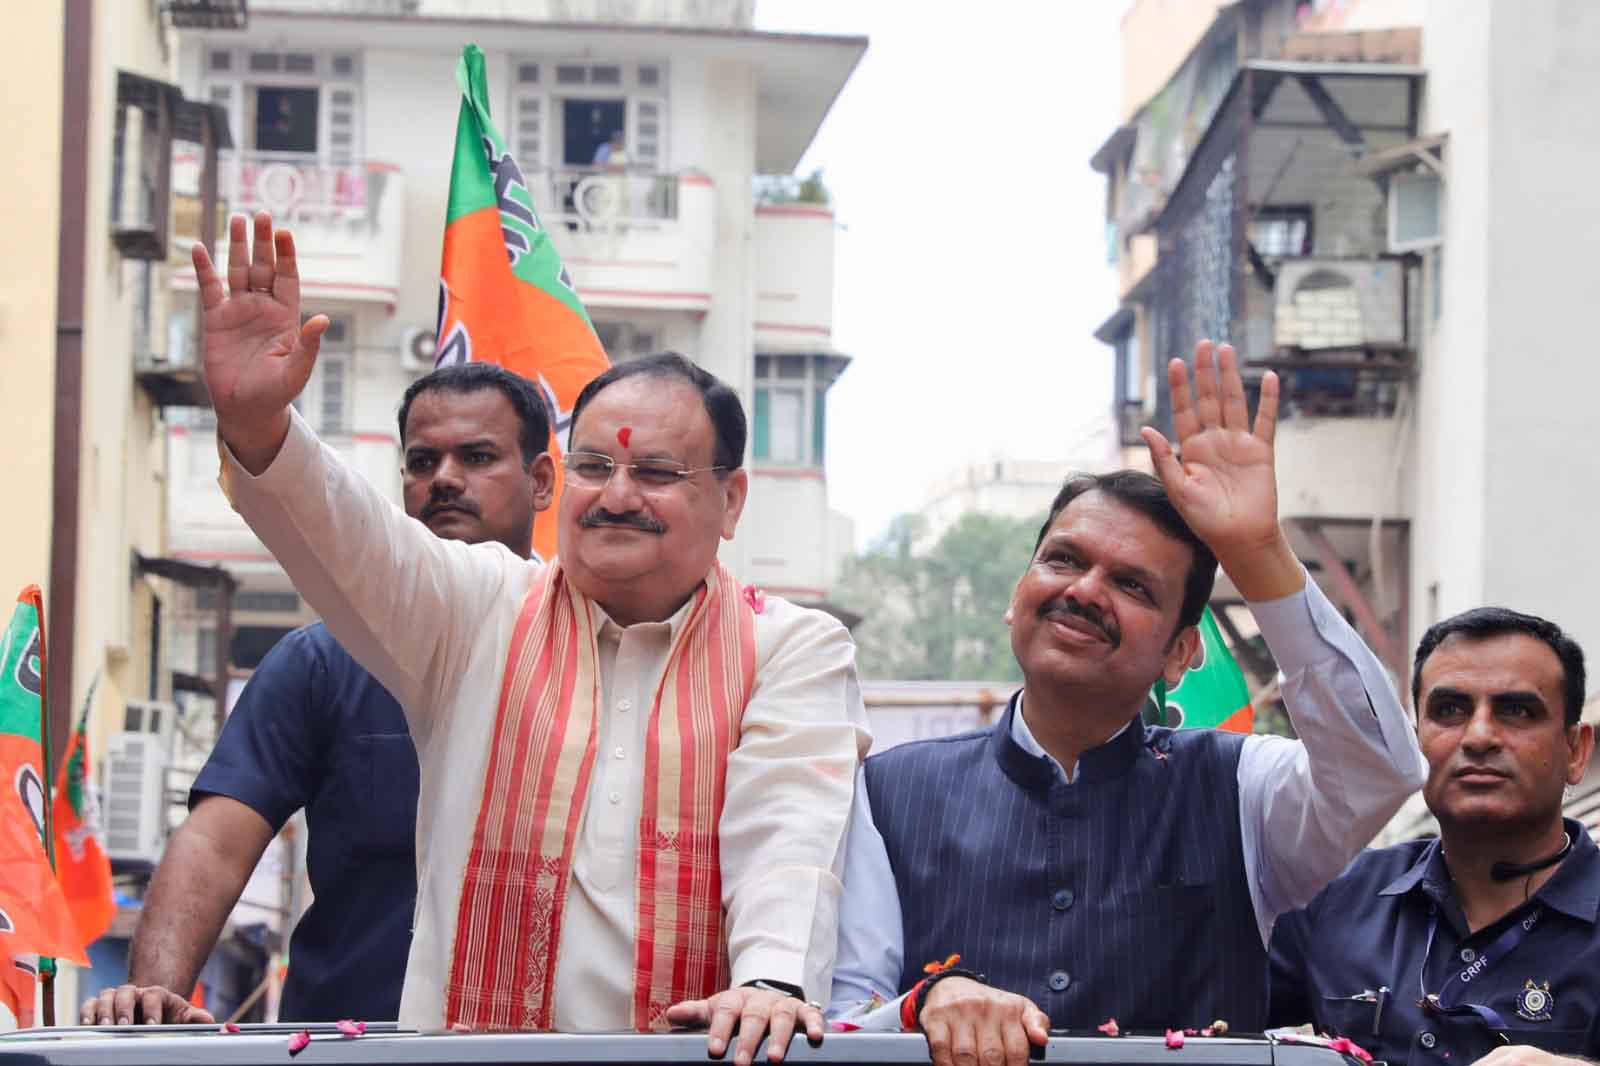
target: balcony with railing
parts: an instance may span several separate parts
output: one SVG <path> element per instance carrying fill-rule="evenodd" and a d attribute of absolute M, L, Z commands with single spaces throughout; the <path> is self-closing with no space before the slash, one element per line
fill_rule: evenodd
<path fill-rule="evenodd" d="M 348 300 L 395 304 L 398 295 L 404 238 L 405 178 L 398 166 L 374 160 L 339 161 L 293 153 L 236 152 L 223 155 L 220 167 L 220 191 L 227 213 L 249 213 L 266 209 L 279 224 L 293 227 L 303 293 L 311 300 Z M 226 263 L 226 232 L 219 232 L 213 256 L 221 268 Z M 178 272 L 174 283 L 180 287 L 194 287 L 193 271 Z"/>
<path fill-rule="evenodd" d="M 706 311 L 712 298 L 712 266 L 716 237 L 716 197 L 711 178 L 699 172 L 663 173 L 639 169 L 616 170 L 594 167 L 531 170 L 526 176 L 534 203 L 539 206 L 541 220 L 561 253 L 587 306 L 605 308 Z"/>
<path fill-rule="evenodd" d="M 1412 317 L 1418 270 L 1415 256 L 1389 254 L 1385 188 L 1359 170 L 1359 158 L 1404 144 L 1415 131 L 1418 69 L 1401 65 L 1251 61 L 1240 67 L 1154 224 L 1160 252 L 1147 298 L 1156 328 L 1156 348 L 1163 353 L 1187 353 L 1199 337 L 1229 340 L 1240 348 L 1249 382 L 1274 369 L 1282 381 L 1278 451 L 1280 492 L 1286 517 L 1403 516 L 1403 494 L 1397 490 L 1397 419 L 1415 369 Z M 1170 398 L 1160 375 L 1156 424 L 1170 424 Z"/>

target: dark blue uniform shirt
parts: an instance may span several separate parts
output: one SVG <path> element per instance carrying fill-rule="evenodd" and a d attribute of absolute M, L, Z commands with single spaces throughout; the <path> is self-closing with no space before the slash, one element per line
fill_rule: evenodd
<path fill-rule="evenodd" d="M 277 830 L 301 807 L 308 821 L 307 872 L 314 900 L 292 933 L 289 970 L 279 1010 L 282 1020 L 394 1019 L 397 1015 L 416 898 L 415 839 L 419 778 L 417 756 L 399 703 L 317 623 L 287 635 L 262 661 L 242 693 L 189 797 L 191 806 L 207 795 L 227 796 L 250 806 Z"/>
<path fill-rule="evenodd" d="M 1438 840 L 1418 841 L 1362 854 L 1307 907 L 1278 918 L 1271 940 L 1271 1024 L 1314 1023 L 1320 1031 L 1347 1037 L 1390 1064 L 1467 1066 L 1504 1043 L 1534 1045 L 1555 1053 L 1595 1057 L 1600 1051 L 1600 937 L 1595 926 L 1600 903 L 1600 852 L 1580 822 L 1564 822 L 1575 848 L 1531 900 L 1486 928 L 1471 934 L 1454 894 Z M 1503 1036 L 1475 1016 L 1442 1015 L 1419 1004 L 1427 994 L 1444 995 L 1447 1006 L 1467 1003 L 1489 1007 L 1508 1025 Z M 1536 914 L 1537 918 L 1508 953 L 1486 951 L 1508 931 Z"/>

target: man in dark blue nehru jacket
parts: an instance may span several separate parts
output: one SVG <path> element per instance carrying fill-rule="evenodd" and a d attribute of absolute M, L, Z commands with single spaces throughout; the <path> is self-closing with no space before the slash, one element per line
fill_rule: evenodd
<path fill-rule="evenodd" d="M 1253 431 L 1233 349 L 1202 342 L 1196 350 L 1196 396 L 1178 359 L 1168 370 L 1182 463 L 1161 433 L 1143 430 L 1159 479 L 1130 471 L 1069 479 L 1057 498 L 1005 616 L 1025 683 L 994 728 L 895 748 L 867 760 L 849 841 L 833 1010 L 865 1028 L 907 1028 L 925 1031 L 935 1063 L 1023 1063 L 1049 1027 L 1089 1030 L 1114 1016 L 1124 1030 L 1207 1025 L 1220 1017 L 1238 1031 L 1260 1030 L 1266 1014 L 1267 941 L 1276 915 L 1306 902 L 1340 871 L 1424 778 L 1416 740 L 1384 668 L 1308 578 L 1278 522 L 1273 451 L 1278 382 L 1266 374 Z M 1139 711 L 1154 683 L 1180 681 L 1198 646 L 1197 623 L 1211 591 L 1218 561 L 1248 602 L 1283 675 L 1283 694 L 1301 740 L 1145 727 Z M 957 966 L 925 980 L 924 963 L 960 954 Z"/>

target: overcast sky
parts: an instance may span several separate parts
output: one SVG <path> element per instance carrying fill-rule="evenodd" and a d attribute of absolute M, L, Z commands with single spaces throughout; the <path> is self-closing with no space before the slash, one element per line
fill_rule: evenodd
<path fill-rule="evenodd" d="M 919 509 L 931 482 L 967 462 L 999 458 L 1068 460 L 1110 409 L 1112 353 L 1090 334 L 1115 308 L 1115 278 L 1105 259 L 1104 182 L 1087 161 L 1115 126 L 1119 91 L 1118 26 L 1125 0 L 993 0 L 980 4 L 935 0 L 757 0 L 756 17 L 760 29 L 868 35 L 872 41 L 802 164 L 801 172 L 823 166 L 839 222 L 834 344 L 855 360 L 830 393 L 827 472 L 832 505 L 854 518 L 860 546 L 880 534 L 895 514 Z"/>

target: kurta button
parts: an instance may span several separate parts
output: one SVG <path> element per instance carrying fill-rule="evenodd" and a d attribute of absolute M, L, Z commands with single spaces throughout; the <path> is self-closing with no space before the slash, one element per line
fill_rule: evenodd
<path fill-rule="evenodd" d="M 1071 980 L 1069 975 L 1063 971 L 1056 971 L 1049 976 L 1049 986 L 1052 991 L 1059 992 L 1066 990 L 1070 984 Z"/>
<path fill-rule="evenodd" d="M 1075 898 L 1074 893 L 1069 889 L 1060 889 L 1055 892 L 1052 898 L 1052 903 L 1055 909 L 1059 911 L 1064 911 L 1068 909 L 1073 905 Z"/>
<path fill-rule="evenodd" d="M 1477 957 L 1475 950 L 1470 947 L 1465 947 L 1460 952 L 1460 958 L 1462 962 L 1469 964 L 1473 963 Z"/>
<path fill-rule="evenodd" d="M 1419 1041 L 1422 1047 L 1426 1049 L 1433 1049 L 1437 1042 L 1435 1035 L 1431 1032 L 1424 1031 L 1420 1036 Z"/>

